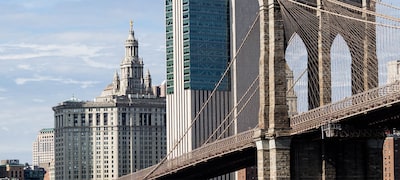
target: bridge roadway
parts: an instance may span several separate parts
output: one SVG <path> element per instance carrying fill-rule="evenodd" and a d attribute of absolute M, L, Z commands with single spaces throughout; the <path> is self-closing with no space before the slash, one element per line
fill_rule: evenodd
<path fill-rule="evenodd" d="M 169 179 L 192 178 L 203 179 L 217 176 L 225 173 L 254 165 L 256 157 L 255 148 L 255 140 L 259 134 L 257 128 L 239 134 L 210 143 L 174 159 L 167 160 L 158 167 L 151 174 L 156 165 L 119 178 L 120 180 L 143 179 L 149 173 L 148 179 Z M 382 87 L 373 89 L 344 99 L 338 102 L 317 108 L 290 118 L 291 135 L 297 135 L 306 133 L 317 130 L 323 125 L 330 123 L 341 123 L 361 115 L 366 117 L 370 114 L 379 114 L 380 118 L 376 119 L 375 118 L 369 119 L 367 123 L 370 125 L 378 124 L 382 121 L 389 121 L 392 116 L 400 116 L 400 112 L 392 110 L 400 108 L 400 80 L 396 82 Z M 202 170 L 207 168 L 207 172 Z M 367 118 L 365 118 L 358 118 L 363 120 Z M 395 112 L 394 114 L 388 112 Z"/>

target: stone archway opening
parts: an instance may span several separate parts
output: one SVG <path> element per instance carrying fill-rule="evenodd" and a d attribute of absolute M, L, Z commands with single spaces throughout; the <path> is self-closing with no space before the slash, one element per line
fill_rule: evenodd
<path fill-rule="evenodd" d="M 331 86 L 332 101 L 333 103 L 345 98 L 351 96 L 351 56 L 349 48 L 346 42 L 342 36 L 338 34 L 333 41 L 331 48 L 330 54 L 331 60 L 331 76 L 332 88 Z"/>
<path fill-rule="evenodd" d="M 294 111 L 294 106 L 297 113 L 305 112 L 308 111 L 308 84 L 307 67 L 308 53 L 305 44 L 301 38 L 296 32 L 291 37 L 286 48 L 285 52 L 285 56 L 286 62 L 288 66 L 288 70 L 292 72 L 292 77 L 288 76 L 287 99 L 296 98 L 295 106 L 288 103 L 289 107 L 289 111 Z"/>

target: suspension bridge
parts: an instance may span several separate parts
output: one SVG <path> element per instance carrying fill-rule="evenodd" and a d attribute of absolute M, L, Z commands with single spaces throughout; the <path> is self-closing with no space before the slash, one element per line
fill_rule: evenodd
<path fill-rule="evenodd" d="M 257 179 L 382 179 L 382 146 L 385 130 L 400 126 L 400 80 L 386 84 L 384 64 L 394 56 L 386 56 L 397 53 L 400 40 L 400 13 L 388 14 L 381 12 L 399 12 L 400 8 L 380 1 L 370 0 L 355 1 L 323 0 L 312 1 L 306 0 L 259 0 L 260 9 L 241 45 L 246 43 L 248 35 L 252 33 L 256 24 L 260 25 L 260 67 L 258 76 L 254 78 L 251 84 L 238 102 L 244 104 L 241 108 L 235 105 L 219 126 L 199 148 L 176 157 L 170 155 L 174 149 L 169 151 L 167 156 L 158 164 L 119 178 L 123 180 L 134 179 L 207 179 L 252 166 L 257 166 Z M 257 127 L 226 137 L 222 137 L 238 116 L 258 91 L 259 95 L 259 112 Z M 295 94 L 297 101 L 295 106 L 289 105 L 288 94 Z M 292 83 L 288 83 L 288 72 L 281 69 L 288 69 L 293 72 L 295 78 Z M 231 60 L 226 72 L 230 69 L 240 51 L 240 47 Z M 307 54 L 303 58 L 297 53 L 299 49 Z M 348 57 L 342 57 L 344 51 L 348 53 Z M 216 135 L 223 128 L 223 132 Z"/>

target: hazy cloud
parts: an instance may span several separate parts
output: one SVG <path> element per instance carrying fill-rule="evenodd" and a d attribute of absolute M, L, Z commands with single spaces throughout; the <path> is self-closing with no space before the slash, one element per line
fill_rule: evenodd
<path fill-rule="evenodd" d="M 29 82 L 37 82 L 48 81 L 52 81 L 64 84 L 74 84 L 78 85 L 82 88 L 87 88 L 99 83 L 100 82 L 94 81 L 81 81 L 70 79 L 58 78 L 47 76 L 42 76 L 36 75 L 32 78 L 17 78 L 15 81 L 15 83 L 19 85 L 23 85 Z"/>
<path fill-rule="evenodd" d="M 2 127 L 1 130 L 8 132 L 9 132 L 9 128 L 7 127 Z"/>
<path fill-rule="evenodd" d="M 92 60 L 92 58 L 88 57 L 82 57 L 83 61 L 88 65 L 92 67 L 99 68 L 111 69 L 115 69 L 116 65 L 114 64 L 112 64 L 102 63 L 98 61 Z"/>
<path fill-rule="evenodd" d="M 26 64 L 21 64 L 16 67 L 23 70 L 32 70 L 32 67 L 30 65 Z"/>
<path fill-rule="evenodd" d="M 33 44 L 21 43 L 19 44 L 4 44 L 0 45 L 4 49 L 8 49 L 11 53 L 0 55 L 0 60 L 14 60 L 34 58 L 41 57 L 49 56 L 72 57 L 93 57 L 98 56 L 99 52 L 107 47 L 101 46 L 91 46 L 83 44 L 69 44 L 65 45 L 57 44 L 48 44 L 44 45 L 40 44 Z"/>

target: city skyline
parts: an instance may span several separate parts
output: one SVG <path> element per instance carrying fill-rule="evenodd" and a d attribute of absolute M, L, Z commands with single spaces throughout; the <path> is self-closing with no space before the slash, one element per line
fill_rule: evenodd
<path fill-rule="evenodd" d="M 129 21 L 133 19 L 133 25 L 141 48 L 140 55 L 144 60 L 144 70 L 150 70 L 154 85 L 160 84 L 165 78 L 165 52 L 164 2 L 160 0 L 150 2 L 137 0 L 126 2 L 119 2 L 97 1 L 95 5 L 86 0 L 66 1 L 55 1 L 42 0 L 33 2 L 24 1 L 12 2 L 0 2 L 0 11 L 4 12 L 0 19 L 0 23 L 4 25 L 0 32 L 0 62 L 1 66 L 0 100 L 2 108 L 0 122 L 0 135 L 4 144 L 0 148 L 0 159 L 19 159 L 21 163 L 32 163 L 32 145 L 39 130 L 43 128 L 52 128 L 54 119 L 52 107 L 65 100 L 74 97 L 83 100 L 94 100 L 112 79 L 114 72 L 118 70 L 124 54 L 123 47 L 129 28 Z"/>
<path fill-rule="evenodd" d="M 83 100 L 91 100 L 98 95 L 111 80 L 112 75 L 118 68 L 123 56 L 121 48 L 126 37 L 126 30 L 129 25 L 129 20 L 133 19 L 135 28 L 142 48 L 140 55 L 145 61 L 145 68 L 151 71 L 154 85 L 160 84 L 165 78 L 165 67 L 164 46 L 165 42 L 164 11 L 164 1 L 159 0 L 150 2 L 135 0 L 128 4 L 115 2 L 98 1 L 95 6 L 88 6 L 86 1 L 52 1 L 45 0 L 32 3 L 27 1 L 17 2 L 0 2 L 0 9 L 3 13 L 0 22 L 4 25 L 0 32 L 0 58 L 2 78 L 0 82 L 0 98 L 2 107 L 0 111 L 3 115 L 0 120 L 0 133 L 7 145 L 0 147 L 0 159 L 20 159 L 22 163 L 31 162 L 31 146 L 37 133 L 42 128 L 53 127 L 53 114 L 50 108 L 73 96 Z M 94 15 L 82 19 L 81 14 Z M 138 12 L 129 10 L 131 4 Z M 62 16 L 68 13 L 75 14 L 70 16 Z M 112 14 L 114 18 L 104 17 Z M 43 20 L 36 21 L 36 18 L 43 18 Z M 152 19 L 150 15 L 158 15 Z M 54 65 L 61 66 L 53 69 Z M 82 64 L 88 67 L 83 69 Z M 393 0 L 388 2 L 398 3 Z M 155 29 L 158 33 L 152 33 Z M 152 55 L 155 51 L 157 55 Z"/>

